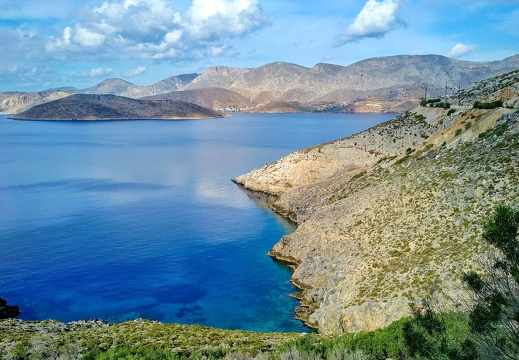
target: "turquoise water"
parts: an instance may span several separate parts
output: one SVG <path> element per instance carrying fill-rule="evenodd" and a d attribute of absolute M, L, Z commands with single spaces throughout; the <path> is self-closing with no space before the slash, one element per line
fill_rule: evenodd
<path fill-rule="evenodd" d="M 294 230 L 294 226 L 265 208 L 257 205 L 244 191 L 231 182 L 231 178 L 273 161 L 295 150 L 352 134 L 389 119 L 391 115 L 326 114 L 270 115 L 239 114 L 229 118 L 198 121 L 54 122 L 21 122 L 0 118 L 0 297 L 20 307 L 22 319 L 55 319 L 63 321 L 97 318 L 115 322 L 137 318 L 258 331 L 305 331 L 305 327 L 294 318 L 295 300 L 287 295 L 295 291 L 289 282 L 290 271 L 267 256 L 267 251 L 284 235 Z"/>

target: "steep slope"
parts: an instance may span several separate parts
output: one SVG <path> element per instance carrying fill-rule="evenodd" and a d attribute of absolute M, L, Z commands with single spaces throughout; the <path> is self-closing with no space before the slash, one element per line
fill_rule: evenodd
<path fill-rule="evenodd" d="M 12 117 L 13 119 L 36 120 L 87 120 L 130 119 L 195 119 L 215 117 L 222 117 L 223 115 L 213 110 L 190 103 L 181 101 L 166 101 L 139 100 L 111 95 L 97 95 L 78 94 L 44 104 L 35 106 L 23 112 Z"/>
<path fill-rule="evenodd" d="M 270 252 L 270 256 L 292 265 L 295 270 L 291 280 L 301 291 L 297 296 L 301 302 L 298 317 L 322 333 L 354 332 L 382 327 L 399 318 L 410 315 L 409 303 L 419 303 L 421 298 L 430 296 L 447 308 L 456 305 L 463 293 L 459 278 L 462 272 L 476 267 L 476 258 L 488 250 L 488 246 L 480 241 L 481 227 L 493 206 L 502 202 L 516 205 L 519 201 L 519 101 L 519 72 L 514 72 L 476 85 L 479 94 L 486 94 L 482 101 L 494 101 L 507 94 L 506 104 L 516 109 L 498 108 L 489 110 L 473 109 L 459 109 L 455 112 L 427 107 L 417 107 L 388 122 L 347 138 L 295 152 L 276 162 L 233 180 L 249 189 L 280 195 L 272 208 L 298 222 L 297 231 L 281 239 Z"/>

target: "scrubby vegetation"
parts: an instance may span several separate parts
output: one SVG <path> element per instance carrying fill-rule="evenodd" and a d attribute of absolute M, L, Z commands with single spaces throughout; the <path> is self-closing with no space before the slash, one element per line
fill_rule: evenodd
<path fill-rule="evenodd" d="M 451 105 L 449 102 L 442 102 L 441 99 L 430 99 L 428 100 L 422 99 L 420 103 L 420 105 L 426 107 L 424 106 L 432 107 L 448 109 L 452 106 Z"/>
<path fill-rule="evenodd" d="M 478 109 L 492 109 L 500 107 L 504 106 L 503 105 L 503 101 L 501 100 L 495 100 L 497 101 L 486 102 L 482 102 L 476 101 L 473 106 L 473 108 Z"/>

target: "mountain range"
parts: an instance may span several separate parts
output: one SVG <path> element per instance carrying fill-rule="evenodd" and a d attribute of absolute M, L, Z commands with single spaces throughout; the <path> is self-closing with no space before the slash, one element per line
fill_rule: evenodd
<path fill-rule="evenodd" d="M 139 86 L 121 79 L 110 78 L 88 89 L 77 90 L 66 88 L 35 93 L 0 92 L 0 114 L 15 114 L 35 105 L 76 93 L 89 94 L 109 94 L 138 99 L 143 98 L 157 100 L 181 100 L 223 111 L 270 112 L 399 112 L 414 107 L 422 97 L 439 97 L 456 96 L 459 88 L 465 88 L 477 81 L 509 72 L 519 68 L 519 54 L 499 61 L 483 62 L 463 61 L 437 55 L 402 55 L 368 59 L 346 66 L 320 63 L 311 68 L 284 62 L 266 64 L 257 68 L 236 68 L 224 66 L 211 67 L 202 73 L 172 76 L 149 86 Z"/>

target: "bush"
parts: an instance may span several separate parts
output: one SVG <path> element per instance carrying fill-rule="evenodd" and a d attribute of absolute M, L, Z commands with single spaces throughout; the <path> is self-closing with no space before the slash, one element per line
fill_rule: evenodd
<path fill-rule="evenodd" d="M 483 238 L 490 244 L 499 250 L 480 265 L 488 272 L 482 275 L 472 272 L 465 274 L 463 278 L 469 289 L 473 291 L 475 304 L 469 314 L 469 324 L 487 358 L 519 359 L 519 220 L 519 211 L 508 206 L 499 205 L 484 226 Z"/>
<path fill-rule="evenodd" d="M 473 108 L 478 109 L 492 109 L 496 108 L 501 107 L 503 106 L 503 102 L 500 100 L 495 100 L 497 101 L 487 102 L 485 103 L 477 101 L 474 103 Z"/>

